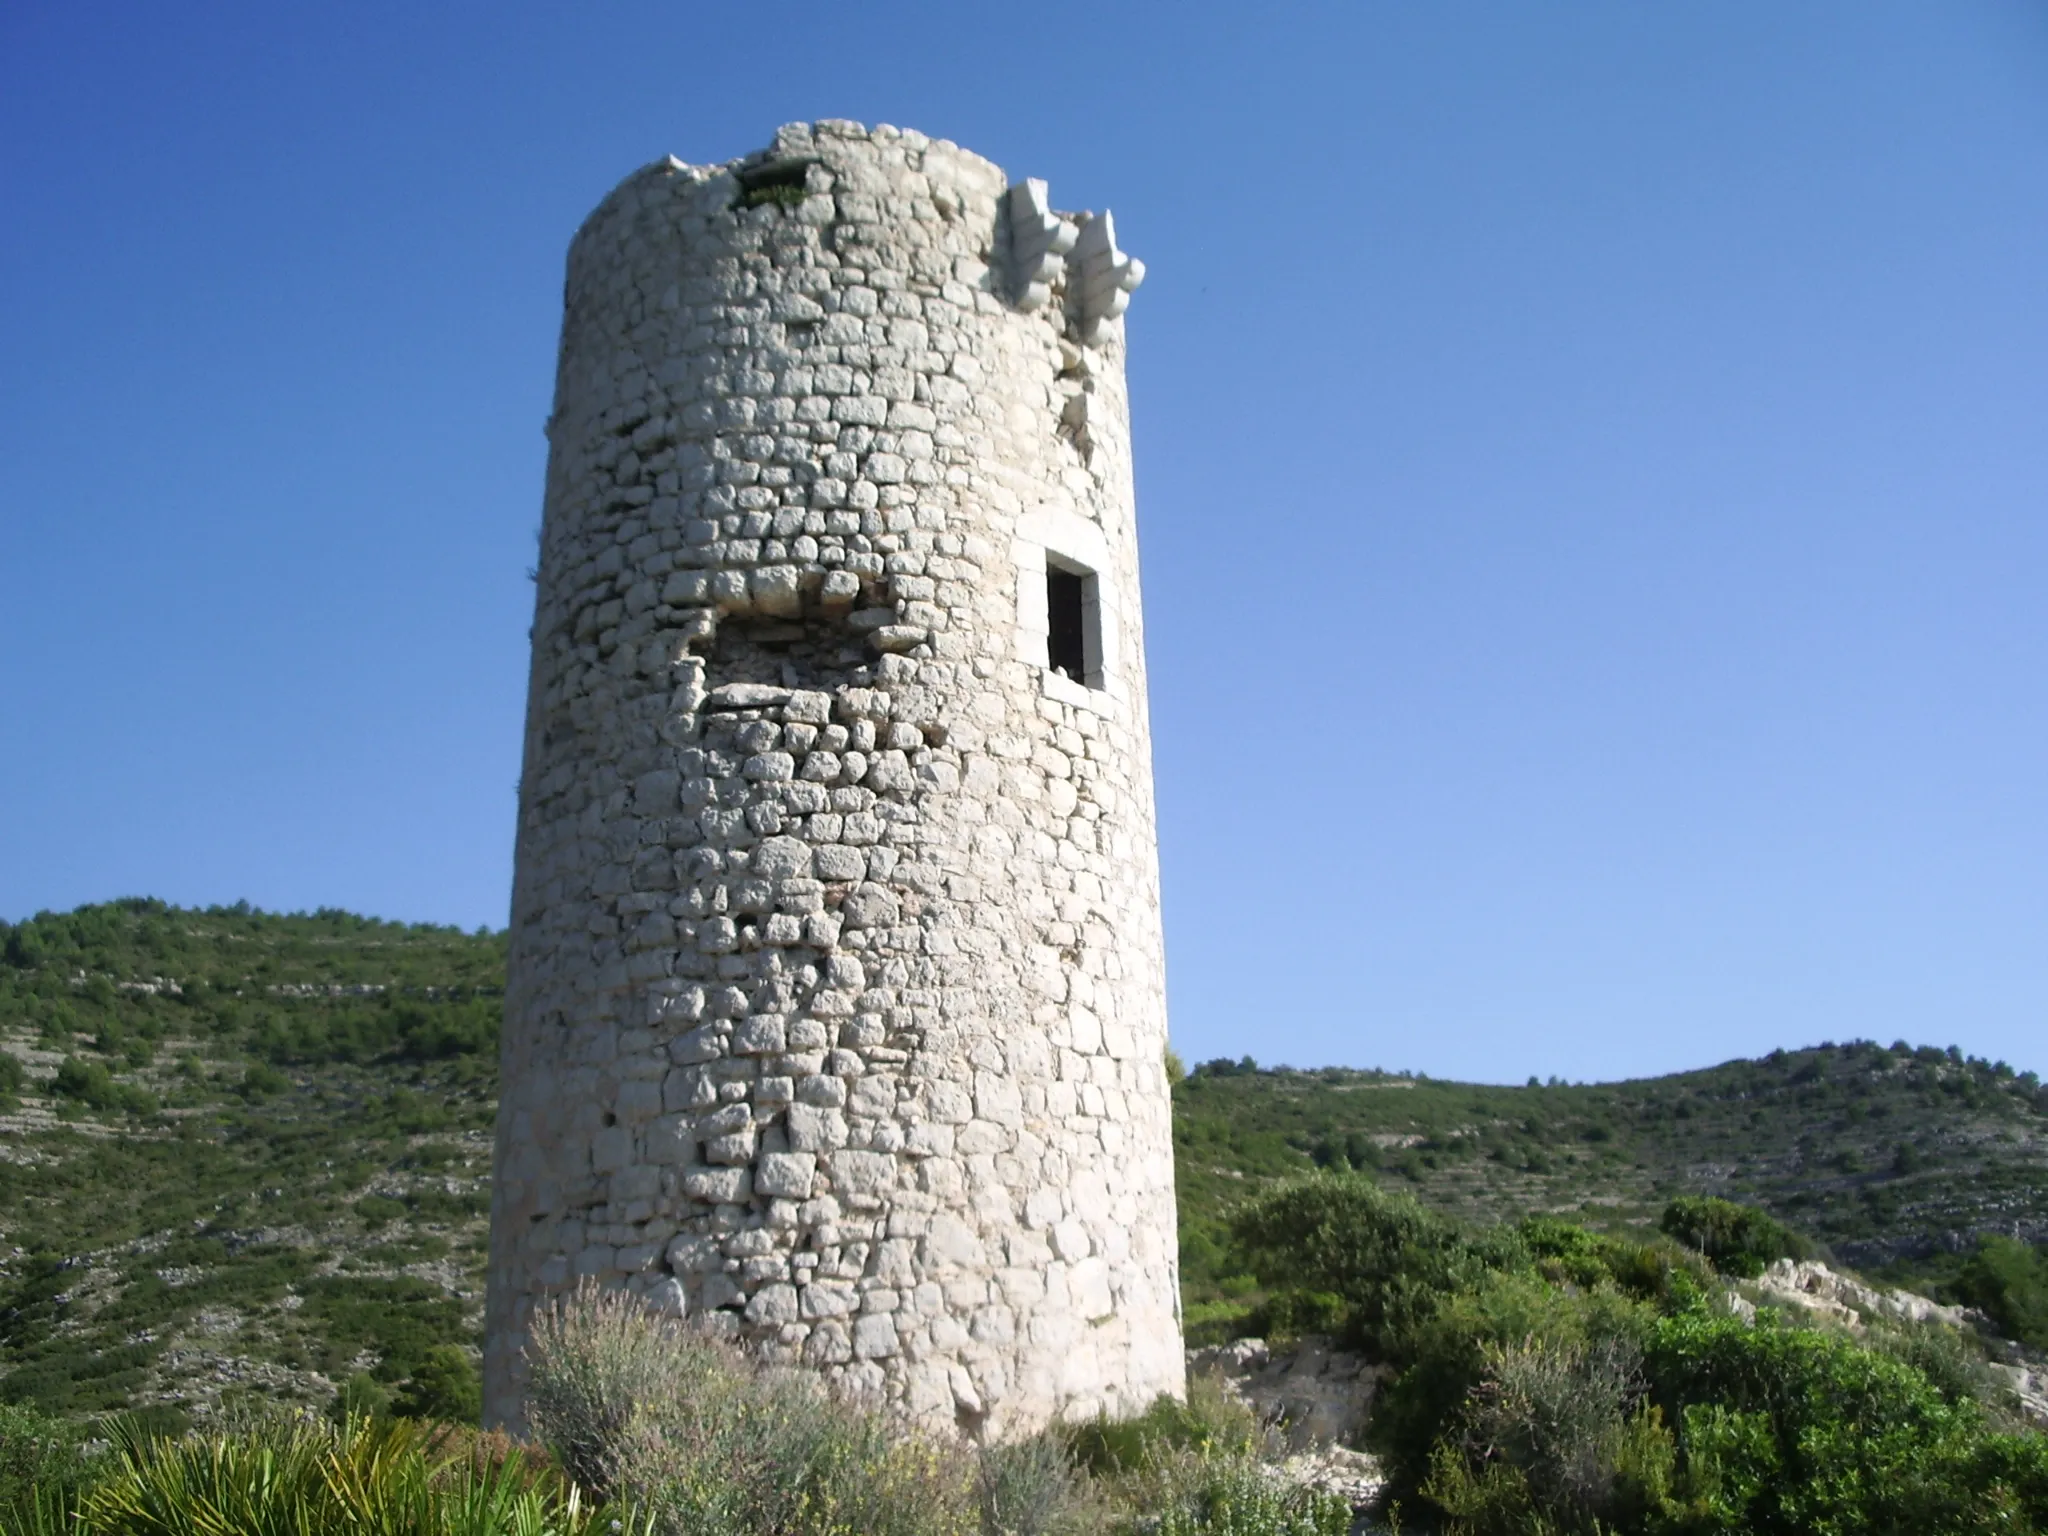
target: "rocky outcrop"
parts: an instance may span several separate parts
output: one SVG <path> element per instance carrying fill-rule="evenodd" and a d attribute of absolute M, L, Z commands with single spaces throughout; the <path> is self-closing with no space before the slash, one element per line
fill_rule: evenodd
<path fill-rule="evenodd" d="M 1214 1376 L 1231 1396 L 1248 1405 L 1262 1423 L 1275 1431 L 1290 1450 L 1303 1451 L 1316 1446 L 1356 1447 L 1367 1422 L 1383 1370 L 1360 1355 L 1335 1349 L 1327 1337 L 1309 1336 L 1279 1350 L 1258 1339 L 1242 1339 L 1223 1345 L 1188 1351 L 1189 1376 Z"/>
<path fill-rule="evenodd" d="M 1773 1263 L 1754 1283 L 1762 1301 L 1793 1306 L 1854 1328 L 1870 1320 L 1918 1324 L 1937 1323 L 1972 1332 L 1980 1315 L 1966 1309 L 1944 1306 L 1910 1291 L 1879 1289 L 1813 1261 L 1797 1262 L 1782 1258 Z"/>

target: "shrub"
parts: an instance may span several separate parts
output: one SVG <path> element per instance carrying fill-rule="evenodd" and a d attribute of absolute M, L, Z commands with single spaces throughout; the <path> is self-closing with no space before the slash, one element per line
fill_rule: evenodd
<path fill-rule="evenodd" d="M 1101 1511 L 1094 1507 L 1089 1487 L 1076 1468 L 1064 1436 L 1056 1428 L 1022 1440 L 983 1447 L 977 1458 L 975 1494 L 983 1536 L 1082 1536 L 1101 1527 Z"/>
<path fill-rule="evenodd" d="M 1398 1336 L 1426 1319 L 1444 1298 L 1496 1271 L 1527 1260 L 1513 1234 L 1496 1231 L 1474 1235 L 1406 1194 L 1387 1191 L 1362 1174 L 1320 1171 L 1278 1186 L 1245 1205 L 1232 1219 L 1232 1232 L 1255 1272 L 1281 1295 L 1305 1299 L 1278 1305 L 1312 1308 L 1311 1315 L 1354 1343 L 1385 1356 Z M 1317 1293 L 1338 1299 L 1340 1307 L 1309 1299 Z"/>
<path fill-rule="evenodd" d="M 1488 1392 L 1513 1394 L 1498 1374 L 1505 1369 L 1521 1370 L 1518 1401 L 1534 1402 L 1531 1371 L 1541 1362 L 1565 1372 L 1591 1370 L 1593 1361 L 1625 1362 L 1634 1359 L 1655 1318 L 1650 1308 L 1609 1288 L 1581 1292 L 1526 1273 L 1496 1275 L 1446 1301 L 1434 1315 L 1401 1340 L 1395 1362 L 1403 1367 L 1375 1408 L 1369 1435 L 1384 1459 L 1394 1493 L 1405 1498 L 1423 1487 L 1437 1467 L 1439 1445 L 1464 1434 L 1471 1405 L 1485 1401 Z M 1618 1418 L 1626 1399 L 1610 1404 Z"/>
<path fill-rule="evenodd" d="M 1666 1238 L 1644 1244 L 1593 1232 L 1560 1218 L 1546 1215 L 1523 1219 L 1515 1231 L 1540 1272 L 1553 1281 L 1591 1288 L 1610 1283 L 1628 1294 L 1670 1307 L 1688 1305 L 1713 1289 L 1713 1269 L 1701 1256 Z"/>
<path fill-rule="evenodd" d="M 1117 1421 L 1103 1415 L 1065 1431 L 1070 1452 L 1076 1466 L 1100 1478 L 1138 1470 L 1175 1453 L 1242 1458 L 1256 1454 L 1265 1438 L 1252 1410 L 1226 1393 L 1214 1376 L 1191 1379 L 1185 1402 L 1161 1394 L 1143 1415 Z"/>
<path fill-rule="evenodd" d="M 1635 1524 L 1664 1500 L 1670 1485 L 1676 1448 L 1656 1406 L 1641 1403 L 1640 1350 L 1628 1337 L 1611 1335 L 1563 1341 L 1532 1336 L 1521 1343 L 1484 1345 L 1485 1374 L 1466 1400 L 1462 1436 L 1445 1435 L 1435 1445 L 1423 1494 L 1475 1530 L 1527 1528 L 1536 1512 L 1580 1527 L 1596 1522 Z"/>
<path fill-rule="evenodd" d="M 1251 1460 L 1227 1457 L 1199 1457 L 1170 1461 L 1156 1473 L 1142 1504 L 1144 1515 L 1126 1528 L 1159 1536 L 1344 1536 L 1353 1526 L 1353 1513 L 1347 1501 L 1326 1493 L 1280 1481 Z"/>
<path fill-rule="evenodd" d="M 1772 1324 L 1754 1325 L 1697 1311 L 1660 1319 L 1644 1354 L 1653 1396 L 1678 1418 L 1682 1469 L 1676 1495 L 1688 1518 L 1711 1529 L 1741 1529 L 1759 1533 L 1882 1530 L 1977 1531 L 2038 1528 L 2048 1519 L 2048 1439 L 1988 1433 L 1975 1403 L 1949 1401 L 1921 1371 L 1833 1334 Z"/>
<path fill-rule="evenodd" d="M 867 1536 L 965 1536 L 979 1525 L 976 1468 L 964 1451 L 920 1437 L 875 1409 L 834 1398 L 811 1374 L 759 1367 L 735 1349 L 645 1311 L 633 1298 L 586 1291 L 536 1319 L 529 1348 L 528 1414 L 535 1430 L 581 1484 L 616 1492 L 647 1513 L 656 1530 L 695 1536 L 748 1536 L 755 1532 L 863 1533 Z"/>
<path fill-rule="evenodd" d="M 1661 1216 L 1660 1229 L 1667 1235 L 1704 1255 L 1722 1273 L 1741 1278 L 1755 1277 L 1778 1258 L 1804 1259 L 1813 1253 L 1810 1243 L 1763 1211 L 1715 1197 L 1688 1197 L 1673 1200 Z"/>
<path fill-rule="evenodd" d="M 239 1431 L 172 1440 L 117 1428 L 111 1470 L 80 1502 L 72 1536 L 175 1536 L 215 1532 L 249 1536 L 307 1536 L 327 1532 L 433 1532 L 440 1536 L 577 1536 L 625 1529 L 626 1512 L 596 1509 L 559 1477 L 519 1457 L 495 1455 L 472 1440 L 438 1434 L 402 1421 L 349 1420 L 340 1426 L 305 1417 L 264 1421 Z"/>
<path fill-rule="evenodd" d="M 328 1417 L 338 1423 L 354 1418 L 377 1418 L 390 1416 L 394 1393 L 392 1389 L 367 1372 L 354 1372 L 344 1380 L 328 1410 Z"/>
<path fill-rule="evenodd" d="M 275 1068 L 261 1062 L 254 1062 L 247 1066 L 241 1080 L 234 1090 L 243 1099 L 253 1102 L 288 1091 L 292 1085 L 291 1080 Z"/>
<path fill-rule="evenodd" d="M 19 1525 L 29 1529 L 39 1500 L 46 1506 L 68 1505 L 88 1479 L 89 1466 L 80 1446 L 83 1438 L 79 1425 L 45 1415 L 29 1405 L 0 1404 L 0 1530 L 13 1530 Z"/>
<path fill-rule="evenodd" d="M 60 1064 L 51 1082 L 51 1091 L 55 1096 L 71 1100 L 98 1111 L 119 1110 L 137 1114 L 150 1114 L 156 1109 L 155 1099 L 144 1090 L 115 1082 L 105 1066 L 68 1055 Z"/>
<path fill-rule="evenodd" d="M 2040 1250 L 2003 1236 L 1986 1236 L 1965 1263 L 1949 1288 L 1955 1298 L 1986 1313 L 2005 1335 L 2035 1348 L 2048 1349 L 2048 1259 Z"/>
<path fill-rule="evenodd" d="M 391 1412 L 398 1417 L 471 1425 L 480 1421 L 482 1410 L 482 1388 L 480 1375 L 468 1352 L 456 1344 L 434 1345 L 392 1399 Z"/>

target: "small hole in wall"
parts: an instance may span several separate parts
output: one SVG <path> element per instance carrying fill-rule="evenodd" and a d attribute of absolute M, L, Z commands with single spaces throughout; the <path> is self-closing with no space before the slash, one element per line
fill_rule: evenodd
<path fill-rule="evenodd" d="M 1086 573 L 1047 564 L 1048 664 L 1051 669 L 1081 684 L 1088 682 L 1087 608 L 1087 584 L 1090 578 Z"/>
<path fill-rule="evenodd" d="M 797 206 L 805 199 L 808 166 L 813 163 L 804 159 L 771 163 L 736 172 L 741 191 L 738 206 L 750 209 L 771 202 L 783 207 Z"/>

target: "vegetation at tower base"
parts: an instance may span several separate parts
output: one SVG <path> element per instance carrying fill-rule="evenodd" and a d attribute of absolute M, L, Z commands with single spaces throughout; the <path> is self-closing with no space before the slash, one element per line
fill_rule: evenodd
<path fill-rule="evenodd" d="M 1548 1215 L 1474 1229 L 1349 1171 L 1316 1173 L 1277 1185 L 1240 1207 L 1229 1220 L 1238 1255 L 1269 1288 L 1266 1325 L 1302 1315 L 1364 1349 L 1387 1370 L 1369 1436 L 1386 1461 L 1393 1498 L 1464 1531 L 1980 1531 L 2048 1528 L 2048 1437 L 2027 1430 L 1999 1381 L 1963 1339 L 1938 1328 L 1836 1329 L 1802 1325 L 1766 1308 L 1748 1317 L 1727 1303 L 1727 1281 L 1752 1270 L 1752 1253 L 1736 1247 L 1724 1271 L 1662 1233 L 1643 1240 L 1600 1234 Z"/>
<path fill-rule="evenodd" d="M 1851 1335 L 1779 1323 L 1748 1331 L 1684 1303 L 1688 1284 L 1717 1295 L 1732 1283 L 1689 1252 L 1724 1240 L 1731 1269 L 1808 1243 L 1982 1312 L 2010 1337 L 2042 1349 L 2048 1307 L 2042 1095 L 2032 1078 L 1945 1052 L 1852 1045 L 1802 1051 L 1634 1084 L 1497 1088 L 1376 1072 L 1201 1065 L 1177 1087 L 1178 1175 L 1191 1332 L 1339 1331 L 1403 1354 L 1403 1385 L 1382 1390 L 1382 1433 L 1404 1435 L 1408 1518 L 1457 1505 L 1474 1528 L 1520 1518 L 1513 1477 L 1472 1446 L 1591 1445 L 1582 1464 L 1649 1479 L 1672 1453 L 1664 1498 L 1704 1500 L 1699 1468 L 1723 1467 L 1729 1489 L 1761 1474 L 1764 1419 L 1783 1401 L 1871 1401 L 1941 1453 L 1909 1468 L 1873 1460 L 1904 1439 L 1857 1445 L 1856 1478 L 2015 1481 L 2033 1464 L 2000 1438 L 1973 1341 L 1932 1329 Z M 460 1414 L 475 1357 L 503 938 L 322 913 L 296 917 L 130 900 L 0 928 L 0 1444 L 0 1479 L 50 1481 L 105 1411 L 139 1408 L 160 1431 L 227 1424 L 256 1401 L 302 1404 L 324 1418 L 340 1392 L 363 1413 Z M 1829 1420 L 1768 1419 L 1775 1455 L 1828 1442 Z M 1529 1461 L 1530 1508 L 1586 1497 Z M 1335 1203 L 1302 1196 L 1299 1178 L 1319 1171 L 1348 1192 Z M 1536 1433 L 1544 1406 L 1614 1405 Z"/>

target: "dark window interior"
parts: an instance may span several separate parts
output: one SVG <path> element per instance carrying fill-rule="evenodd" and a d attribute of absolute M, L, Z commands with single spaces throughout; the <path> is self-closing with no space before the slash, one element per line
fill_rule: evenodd
<path fill-rule="evenodd" d="M 1049 666 L 1077 682 L 1086 683 L 1086 664 L 1084 622 L 1084 592 L 1086 577 L 1080 574 L 1048 565 L 1047 584 L 1049 626 Z"/>
<path fill-rule="evenodd" d="M 804 200 L 809 160 L 790 160 L 773 162 L 737 171 L 736 176 L 740 189 L 740 206 L 750 208 L 771 202 L 786 206 L 794 206 Z"/>

